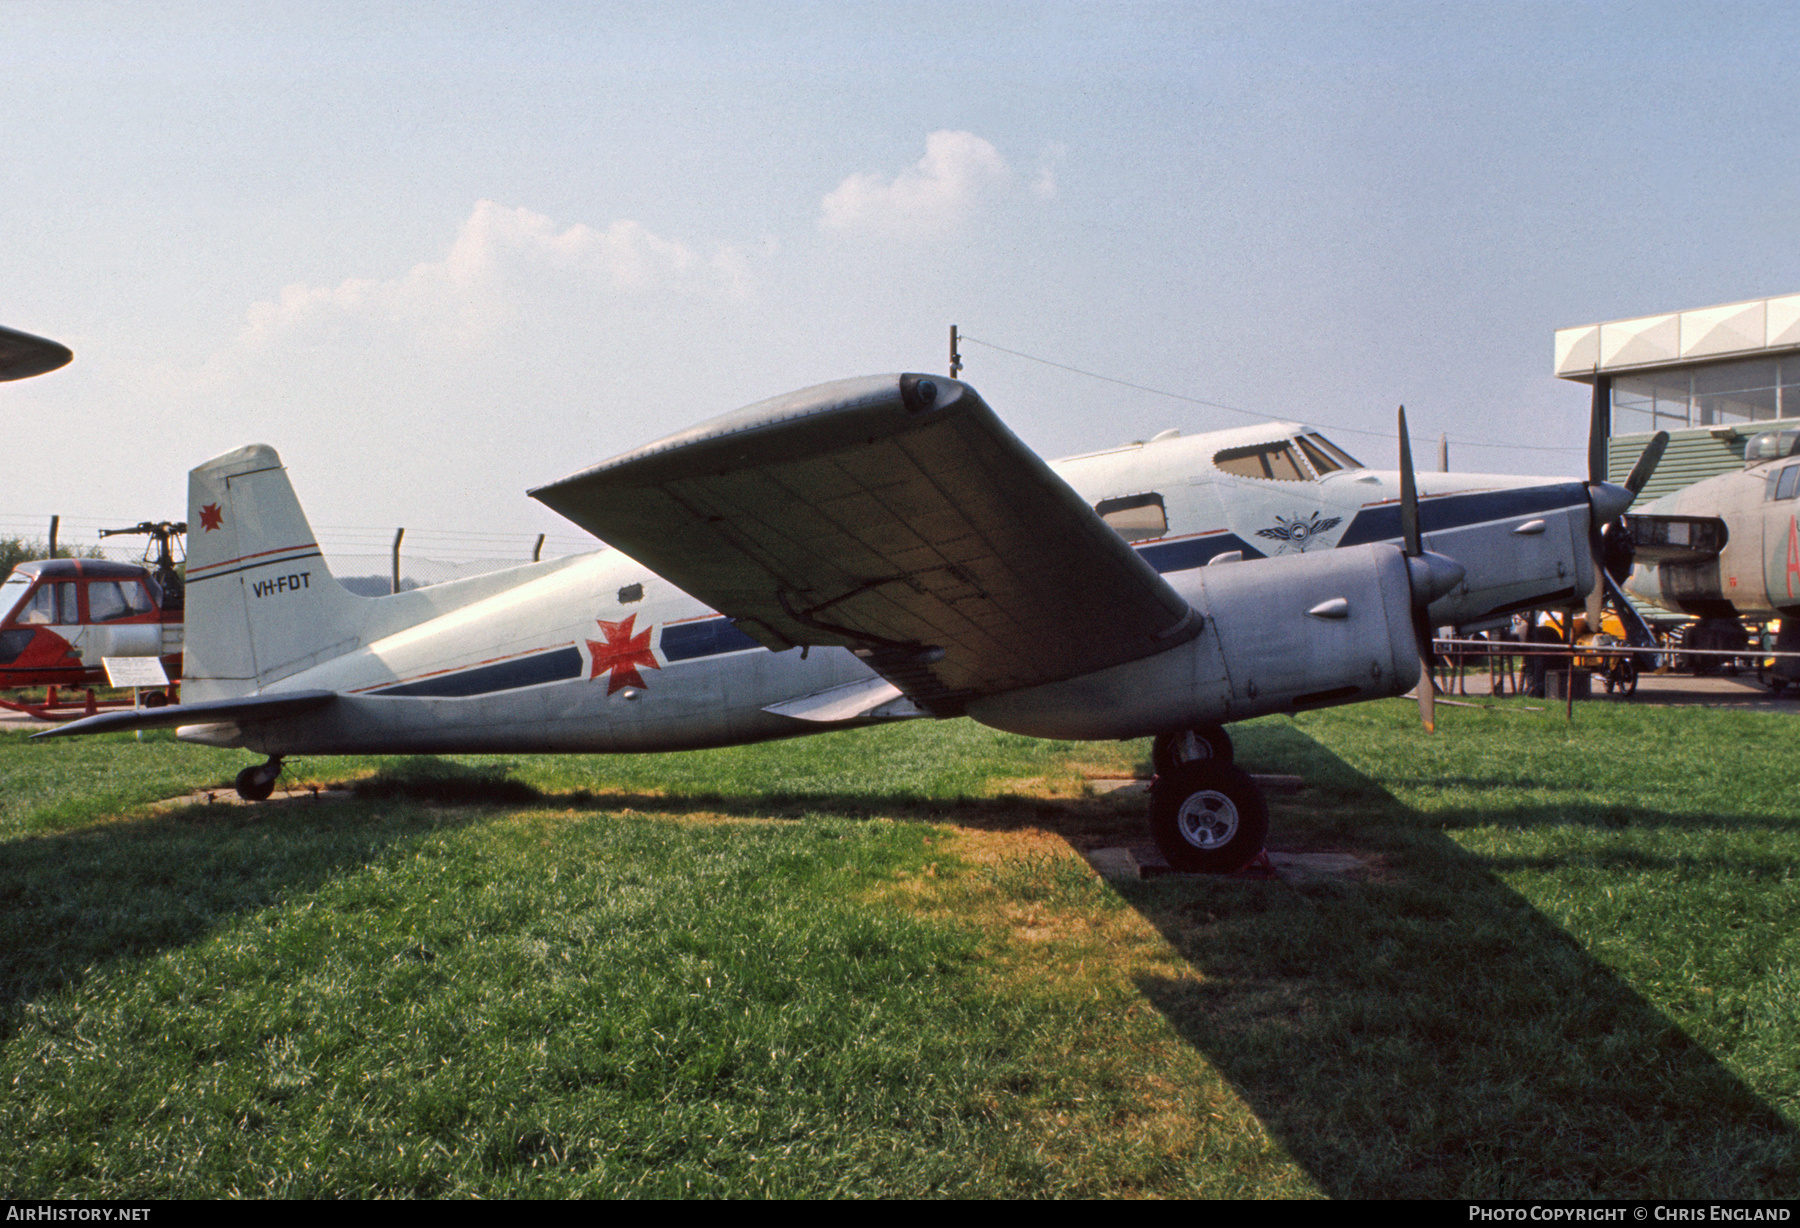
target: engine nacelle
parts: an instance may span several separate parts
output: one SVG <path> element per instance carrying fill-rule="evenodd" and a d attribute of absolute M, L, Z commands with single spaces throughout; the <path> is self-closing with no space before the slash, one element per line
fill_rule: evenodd
<path fill-rule="evenodd" d="M 1403 694 L 1419 679 L 1418 655 L 1411 624 L 1411 589 L 1404 555 L 1391 542 L 1204 567 L 1183 574 L 1183 594 L 1206 622 L 1199 636 L 1160 654 L 1068 680 L 983 698 L 968 705 L 967 714 L 986 725 L 1029 736 L 1090 740 L 1148 736 L 1170 730 Z"/>

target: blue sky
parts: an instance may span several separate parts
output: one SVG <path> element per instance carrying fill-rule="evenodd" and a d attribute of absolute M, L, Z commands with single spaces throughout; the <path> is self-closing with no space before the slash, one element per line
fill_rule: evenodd
<path fill-rule="evenodd" d="M 37 4 L 0 5 L 0 90 L 8 148 L 0 172 L 0 323 L 60 339 L 77 350 L 71 368 L 0 389 L 7 458 L 0 515 L 179 516 L 187 467 L 248 441 L 280 448 L 315 523 L 557 533 L 564 527 L 523 490 L 762 397 L 845 375 L 943 368 L 947 330 L 1202 401 L 1319 423 L 1370 464 L 1393 464 L 1392 408 L 1406 402 L 1422 455 L 1447 431 L 1455 469 L 1567 474 L 1581 470 L 1586 392 L 1550 376 L 1554 328 L 1800 290 L 1800 160 L 1792 156 L 1800 19 L 1790 6 L 1637 4 L 691 4 L 657 16 L 636 5 Z M 1178 428 L 1239 426 L 1247 417 L 1106 384 L 969 343 L 964 375 L 1031 446 L 1055 456 Z"/>

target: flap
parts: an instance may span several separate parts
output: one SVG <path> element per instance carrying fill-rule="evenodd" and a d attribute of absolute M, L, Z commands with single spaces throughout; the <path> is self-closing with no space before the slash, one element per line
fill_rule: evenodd
<path fill-rule="evenodd" d="M 958 713 L 969 698 L 1073 677 L 1162 651 L 1198 631 L 1199 622 L 1185 601 L 994 415 L 972 388 L 948 379 L 906 374 L 838 381 L 753 405 L 531 492 L 548 506 L 737 621 L 742 630 L 772 649 L 811 645 L 849 647 L 915 701 L 939 716 Z"/>
<path fill-rule="evenodd" d="M 828 723 L 875 717 L 893 719 L 926 715 L 901 696 L 899 689 L 885 679 L 871 677 L 801 697 L 764 706 L 764 711 L 810 722 Z"/>

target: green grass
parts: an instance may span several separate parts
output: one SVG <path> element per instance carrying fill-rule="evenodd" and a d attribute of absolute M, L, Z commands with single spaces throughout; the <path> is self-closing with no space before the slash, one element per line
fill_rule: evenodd
<path fill-rule="evenodd" d="M 1085 796 L 1082 773 L 1131 771 L 1146 744 L 1045 744 L 951 721 L 672 756 L 292 761 L 290 779 L 361 782 L 352 799 L 151 808 L 144 803 L 225 781 L 252 756 L 159 740 L 0 741 L 0 1197 L 454 1195 L 1792 1197 L 1800 1190 L 1800 987 L 1786 717 L 1592 704 L 1575 715 L 1449 708 L 1434 739 L 1399 702 L 1234 727 L 1242 763 L 1306 777 L 1302 794 L 1274 799 L 1273 847 L 1355 852 L 1364 872 L 1320 881 L 1168 880 L 1113 886 L 1091 874 L 1077 849 L 1142 839 L 1137 801 Z"/>

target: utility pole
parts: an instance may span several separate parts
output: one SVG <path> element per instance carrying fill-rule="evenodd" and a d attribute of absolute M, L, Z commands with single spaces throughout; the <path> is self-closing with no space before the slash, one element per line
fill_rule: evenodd
<path fill-rule="evenodd" d="M 391 593 L 397 594 L 400 590 L 401 580 L 401 562 L 400 555 L 401 545 L 405 529 L 401 527 L 396 530 L 392 551 Z"/>
<path fill-rule="evenodd" d="M 48 543 L 48 557 L 52 559 L 57 558 L 57 550 L 58 532 L 60 517 L 54 514 L 50 520 Z"/>
<path fill-rule="evenodd" d="M 959 344 L 958 325 L 950 325 L 949 347 L 950 357 L 949 374 L 952 379 L 956 378 L 963 366 L 959 350 Z"/>

